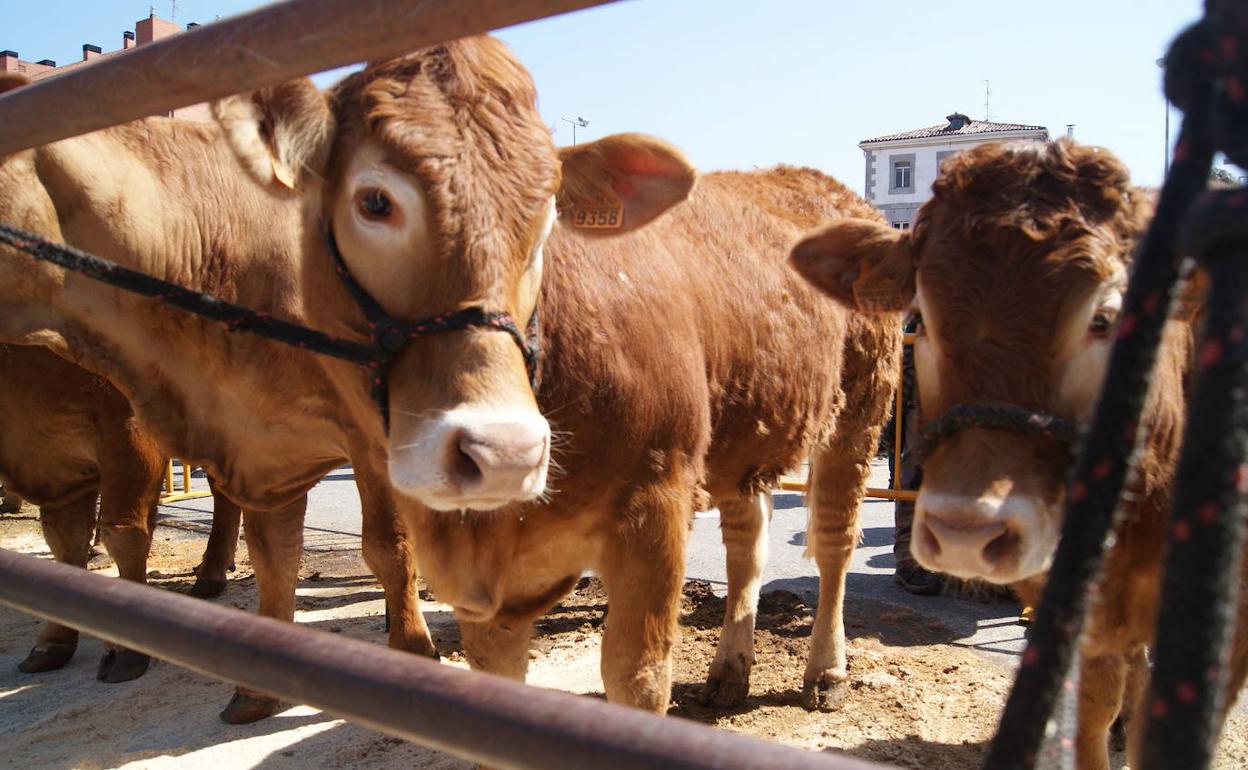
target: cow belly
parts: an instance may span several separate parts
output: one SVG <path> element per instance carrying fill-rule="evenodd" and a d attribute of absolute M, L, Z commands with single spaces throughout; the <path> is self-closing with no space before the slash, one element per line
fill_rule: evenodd
<path fill-rule="evenodd" d="M 73 412 L 37 411 L 22 412 L 10 408 L 12 403 L 0 404 L 0 477 L 8 488 L 38 505 L 56 505 L 80 493 L 86 485 L 98 484 L 99 476 L 92 425 L 81 415 Z"/>

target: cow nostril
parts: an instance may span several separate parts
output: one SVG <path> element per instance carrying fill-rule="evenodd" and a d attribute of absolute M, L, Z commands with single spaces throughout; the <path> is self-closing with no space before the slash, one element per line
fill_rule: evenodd
<path fill-rule="evenodd" d="M 483 477 L 483 473 L 478 463 L 469 453 L 465 451 L 462 440 L 456 443 L 451 460 L 452 471 L 456 479 L 462 484 L 468 485 L 479 482 Z"/>
<path fill-rule="evenodd" d="M 987 543 L 982 550 L 982 557 L 987 564 L 996 565 L 1016 557 L 1019 551 L 1020 535 L 1012 528 L 1008 527 L 1002 533 Z"/>
<path fill-rule="evenodd" d="M 915 526 L 918 531 L 918 535 L 924 550 L 932 557 L 939 556 L 942 550 L 938 539 L 930 527 L 925 524 Z"/>

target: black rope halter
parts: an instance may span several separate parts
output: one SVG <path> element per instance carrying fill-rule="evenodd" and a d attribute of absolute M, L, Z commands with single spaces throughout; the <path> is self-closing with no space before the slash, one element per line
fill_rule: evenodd
<path fill-rule="evenodd" d="M 0 243 L 106 284 L 168 304 L 223 325 L 229 332 L 248 332 L 298 348 L 344 360 L 369 368 L 373 373 L 372 392 L 388 433 L 389 417 L 387 378 L 390 366 L 410 340 L 422 336 L 476 327 L 506 332 L 514 339 L 523 355 L 532 388 L 537 391 L 540 353 L 538 316 L 535 309 L 523 335 L 510 314 L 472 307 L 416 321 L 391 318 L 349 273 L 331 232 L 326 230 L 325 239 L 334 268 L 369 323 L 372 345 L 343 339 L 151 276 L 15 227 L 0 223 Z"/>
<path fill-rule="evenodd" d="M 331 228 L 326 228 L 324 238 L 335 271 L 367 321 L 373 343 L 382 352 L 370 365 L 373 370 L 372 392 L 388 431 L 389 419 L 387 374 L 393 362 L 410 341 L 419 337 L 476 327 L 506 332 L 513 338 L 523 355 L 531 386 L 536 394 L 538 386 L 538 366 L 540 358 L 540 347 L 538 314 L 535 308 L 523 334 L 510 313 L 487 311 L 477 305 L 415 321 L 400 320 L 388 314 L 351 274 L 339 249 Z"/>
<path fill-rule="evenodd" d="M 1074 447 L 1080 436 L 1079 429 L 1071 420 L 1049 413 L 1034 411 L 1012 404 L 992 405 L 958 404 L 951 407 L 937 419 L 924 426 L 914 449 L 916 460 L 920 465 L 932 454 L 939 445 L 957 433 L 968 428 L 982 428 L 1013 431 L 1022 434 L 1044 436 L 1068 447 Z"/>

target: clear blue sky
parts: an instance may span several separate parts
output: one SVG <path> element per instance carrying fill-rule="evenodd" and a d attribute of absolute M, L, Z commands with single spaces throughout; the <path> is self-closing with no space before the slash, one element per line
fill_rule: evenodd
<path fill-rule="evenodd" d="M 860 191 L 864 164 L 857 142 L 868 137 L 936 124 L 955 109 L 982 120 L 985 108 L 984 80 L 991 80 L 991 113 L 995 120 L 1044 125 L 1057 137 L 1073 122 L 1078 140 L 1110 147 L 1129 164 L 1138 183 L 1157 184 L 1162 176 L 1164 115 L 1157 60 L 1178 30 L 1199 16 L 1202 0 L 1048 0 L 1042 3 L 1001 0 L 901 0 L 851 3 L 826 0 L 630 0 L 622 3 L 506 30 L 500 33 L 535 75 L 543 113 L 561 143 L 571 143 L 571 130 L 559 117 L 585 116 L 591 123 L 577 138 L 588 139 L 619 131 L 642 131 L 659 135 L 683 148 L 700 169 L 746 168 L 784 162 L 820 167 Z M 88 41 L 111 51 L 120 45 L 121 34 L 154 7 L 158 16 L 171 17 L 170 0 L 48 0 L 5 10 L 0 47 L 18 50 L 25 60 L 75 61 Z M 253 0 L 179 0 L 176 22 L 207 22 L 261 5 Z"/>

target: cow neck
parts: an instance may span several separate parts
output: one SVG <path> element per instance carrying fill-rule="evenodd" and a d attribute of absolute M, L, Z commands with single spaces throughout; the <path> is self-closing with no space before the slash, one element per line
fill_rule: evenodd
<path fill-rule="evenodd" d="M 478 306 L 469 306 L 453 312 L 437 315 L 414 321 L 396 318 L 385 311 L 352 275 L 341 253 L 331 227 L 325 226 L 323 230 L 325 243 L 335 272 L 367 322 L 371 339 L 380 352 L 372 364 L 372 395 L 382 416 L 385 429 L 389 430 L 388 372 L 391 366 L 409 342 L 418 337 L 473 328 L 491 329 L 508 333 L 519 347 L 524 358 L 531 386 L 536 394 L 539 381 L 540 346 L 538 313 L 535 307 L 523 334 L 510 312 L 488 311 Z"/>

